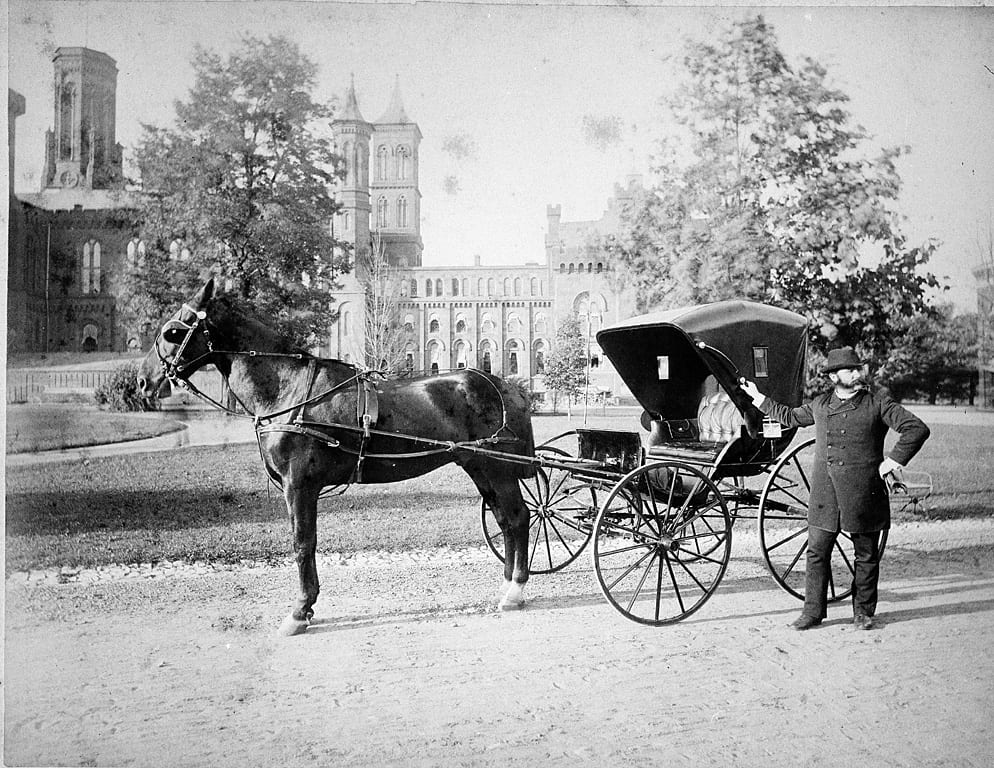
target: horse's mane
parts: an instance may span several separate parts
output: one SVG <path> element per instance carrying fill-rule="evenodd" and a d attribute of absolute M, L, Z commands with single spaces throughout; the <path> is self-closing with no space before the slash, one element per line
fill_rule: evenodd
<path fill-rule="evenodd" d="M 266 351 L 273 351 L 312 356 L 296 342 L 287 331 L 273 327 L 272 323 L 262 320 L 257 312 L 247 300 L 234 294 L 219 292 L 214 295 L 207 310 L 209 318 L 215 323 L 220 331 L 231 339 L 232 343 L 241 343 L 245 349 L 264 347 Z"/>

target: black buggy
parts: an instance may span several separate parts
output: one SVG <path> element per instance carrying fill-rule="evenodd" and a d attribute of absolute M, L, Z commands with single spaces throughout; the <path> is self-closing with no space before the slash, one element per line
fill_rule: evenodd
<path fill-rule="evenodd" d="M 592 540 L 593 566 L 605 597 L 622 615 L 641 624 L 662 625 L 679 621 L 697 611 L 717 589 L 729 562 L 733 527 L 740 518 L 756 519 L 760 554 L 778 586 L 803 600 L 807 515 L 814 437 L 803 439 L 791 448 L 796 431 L 766 421 L 739 386 L 740 377 L 752 379 L 771 398 L 794 407 L 803 401 L 807 321 L 802 315 L 767 305 L 737 299 L 644 315 L 603 329 L 596 335 L 599 344 L 644 410 L 641 421 L 644 432 L 578 429 L 560 435 L 535 449 L 539 467 L 536 478 L 520 481 L 531 513 L 531 573 L 552 573 L 574 561 Z M 837 601 L 849 596 L 853 567 L 852 542 L 842 533 L 834 552 L 829 598 Z M 505 548 L 491 512 L 484 506 L 483 523 L 489 545 L 500 558 Z"/>

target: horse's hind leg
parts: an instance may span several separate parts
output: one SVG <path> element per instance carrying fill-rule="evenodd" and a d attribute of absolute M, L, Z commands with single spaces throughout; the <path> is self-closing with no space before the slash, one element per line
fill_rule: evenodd
<path fill-rule="evenodd" d="M 505 610 L 520 608 L 524 605 L 524 587 L 529 577 L 528 560 L 529 513 L 523 499 L 517 479 L 503 474 L 490 467 L 488 471 L 479 468 L 467 470 L 485 500 L 492 510 L 504 536 L 505 551 L 503 588 L 499 608 Z"/>
<path fill-rule="evenodd" d="M 316 562 L 317 526 L 317 499 L 320 492 L 310 488 L 297 488 L 288 483 L 285 489 L 285 496 L 291 523 L 295 555 L 298 571 L 300 591 L 294 608 L 281 624 L 280 634 L 289 636 L 299 634 L 305 631 L 313 614 L 313 606 L 317 600 L 319 592 L 319 585 Z"/>

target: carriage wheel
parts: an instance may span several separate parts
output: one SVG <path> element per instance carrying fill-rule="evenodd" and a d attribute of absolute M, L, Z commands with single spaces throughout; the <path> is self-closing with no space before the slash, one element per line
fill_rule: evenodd
<path fill-rule="evenodd" d="M 555 467 L 540 467 L 533 478 L 522 479 L 519 483 L 526 506 L 529 511 L 529 572 L 535 574 L 543 574 L 558 571 L 570 564 L 581 554 L 589 540 L 597 505 L 596 494 L 590 485 L 566 470 Z M 504 536 L 489 505 L 484 501 L 482 509 L 482 524 L 487 544 L 502 563 L 504 559 Z M 541 447 L 535 453 L 556 460 L 567 460 L 571 457 L 567 452 L 553 447 Z"/>
<path fill-rule="evenodd" d="M 815 438 L 810 438 L 782 456 L 774 467 L 761 495 L 758 516 L 760 546 L 767 567 L 778 585 L 788 593 L 802 600 L 804 596 L 807 543 L 807 518 L 810 495 L 811 471 L 815 453 Z M 829 581 L 828 600 L 833 602 L 845 599 L 851 595 L 854 570 L 852 535 L 841 531 L 833 549 Z M 887 531 L 882 531 L 879 550 L 882 557 L 887 538 Z"/>
<path fill-rule="evenodd" d="M 617 483 L 601 507 L 594 526 L 593 556 L 595 569 L 603 593 L 612 606 L 629 619 L 643 624 L 659 626 L 676 622 L 698 610 L 715 591 L 727 567 L 731 549 L 731 521 L 725 501 L 714 482 L 696 468 L 679 462 L 665 461 L 645 465 L 628 474 Z"/>

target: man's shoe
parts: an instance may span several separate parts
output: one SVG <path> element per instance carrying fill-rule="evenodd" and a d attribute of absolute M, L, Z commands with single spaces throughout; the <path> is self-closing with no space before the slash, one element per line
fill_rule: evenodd
<path fill-rule="evenodd" d="M 823 622 L 821 618 L 802 614 L 801 616 L 789 625 L 793 629 L 799 631 L 803 631 L 819 625 Z"/>
<path fill-rule="evenodd" d="M 874 623 L 872 617 L 862 613 L 860 614 L 856 614 L 853 621 L 854 627 L 859 630 L 868 630 L 872 628 Z"/>

